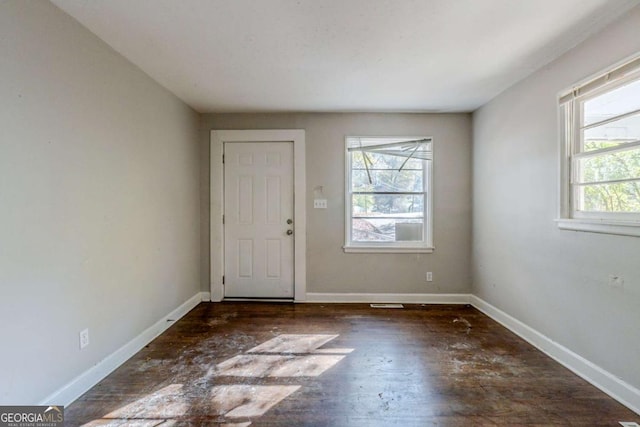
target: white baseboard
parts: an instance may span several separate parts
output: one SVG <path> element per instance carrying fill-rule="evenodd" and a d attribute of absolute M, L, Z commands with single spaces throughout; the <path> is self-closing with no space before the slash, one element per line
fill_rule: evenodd
<path fill-rule="evenodd" d="M 558 343 L 478 297 L 471 295 L 470 302 L 473 306 L 491 318 L 504 326 L 576 374 L 601 390 L 636 413 L 640 414 L 640 390 L 636 388 Z"/>
<path fill-rule="evenodd" d="M 469 304 L 471 294 L 403 294 L 381 293 L 315 293 L 307 292 L 305 301 L 295 301 L 306 303 L 395 303 L 418 304 Z"/>
<path fill-rule="evenodd" d="M 83 373 L 41 401 L 39 405 L 57 404 L 67 406 L 103 379 L 172 325 L 200 303 L 206 297 L 204 292 L 199 292 L 155 323 L 129 342 Z"/>
<path fill-rule="evenodd" d="M 627 383 L 520 321 L 478 297 L 470 294 L 405 294 L 331 293 L 307 293 L 305 303 L 395 303 L 418 304 L 470 304 L 555 360 L 635 412 L 640 414 L 640 390 Z M 112 372 L 173 324 L 167 319 L 178 320 L 201 302 L 211 300 L 211 294 L 207 292 L 199 292 L 119 349 L 41 401 L 39 405 L 47 405 L 53 403 L 67 406 Z"/>

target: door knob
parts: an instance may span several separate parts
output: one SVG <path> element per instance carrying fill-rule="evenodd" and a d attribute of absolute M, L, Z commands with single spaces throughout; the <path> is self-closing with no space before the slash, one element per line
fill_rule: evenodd
<path fill-rule="evenodd" d="M 293 230 L 287 230 L 286 234 L 288 235 L 292 235 L 293 234 Z"/>
<path fill-rule="evenodd" d="M 292 224 L 293 222 L 293 220 L 291 219 L 287 219 L 287 224 Z"/>

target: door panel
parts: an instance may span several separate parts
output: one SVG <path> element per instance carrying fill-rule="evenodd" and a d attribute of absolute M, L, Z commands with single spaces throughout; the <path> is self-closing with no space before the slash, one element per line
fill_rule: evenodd
<path fill-rule="evenodd" d="M 293 234 L 287 234 L 288 230 L 293 230 L 293 224 L 288 224 L 287 220 L 293 220 L 293 144 L 288 142 L 225 143 L 224 150 L 225 162 L 224 166 L 225 264 L 225 298 L 293 298 L 294 256 Z"/>

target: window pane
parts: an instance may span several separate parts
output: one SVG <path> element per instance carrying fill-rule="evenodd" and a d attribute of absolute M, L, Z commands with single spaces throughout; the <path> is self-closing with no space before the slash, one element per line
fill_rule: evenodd
<path fill-rule="evenodd" d="M 430 137 L 420 137 L 416 138 L 412 137 L 399 138 L 393 137 L 348 137 L 347 140 L 349 148 L 363 148 L 378 147 L 381 145 L 388 145 L 393 144 L 400 147 L 403 150 L 413 145 L 416 141 L 420 141 L 421 149 L 424 150 L 431 151 L 432 141 Z"/>
<path fill-rule="evenodd" d="M 385 242 L 408 241 L 423 241 L 423 219 L 417 219 L 378 218 L 373 219 L 352 218 L 352 241 L 357 242 Z"/>
<path fill-rule="evenodd" d="M 371 242 L 381 247 L 411 247 L 411 243 L 403 246 L 402 242 L 425 242 L 425 234 L 430 235 L 429 229 L 432 225 L 425 222 L 426 193 L 430 183 L 425 174 L 433 158 L 431 137 L 347 137 L 348 178 L 351 182 L 347 192 L 347 204 L 351 206 L 350 217 L 352 231 L 347 243 L 352 242 L 366 243 Z"/>
<path fill-rule="evenodd" d="M 363 154 L 361 151 L 354 151 L 350 153 L 351 155 L 351 168 L 365 168 L 365 166 Z"/>
<path fill-rule="evenodd" d="M 640 140 L 640 114 L 634 116 L 628 117 L 590 129 L 584 130 L 584 151 L 591 151 L 614 146 L 626 143 Z"/>
<path fill-rule="evenodd" d="M 600 184 L 577 187 L 579 204 L 578 211 L 605 212 L 609 212 L 614 213 L 618 212 L 627 213 L 640 212 L 640 183 L 636 182 L 622 182 L 624 183 L 604 184 Z"/>
<path fill-rule="evenodd" d="M 403 169 L 423 169 L 423 160 L 412 158 L 408 159 L 408 156 L 397 156 L 372 152 L 352 151 L 352 168 L 365 168 L 365 159 L 366 157 L 368 167 L 371 169 L 385 169 L 398 170 L 403 164 L 405 162 Z"/>
<path fill-rule="evenodd" d="M 640 147 L 634 149 L 608 153 L 588 158 L 580 159 L 576 162 L 579 173 L 579 183 L 590 182 L 595 182 L 615 180 L 640 178 Z"/>
<path fill-rule="evenodd" d="M 414 218 L 422 217 L 424 212 L 424 194 L 413 195 L 397 194 L 386 195 L 378 194 L 354 194 L 352 197 L 352 217 L 371 217 L 398 216 Z"/>
<path fill-rule="evenodd" d="M 626 113 L 640 109 L 640 80 L 638 80 L 589 100 L 584 103 L 584 125 L 594 123 Z"/>
<path fill-rule="evenodd" d="M 423 192 L 423 170 L 408 170 L 403 168 L 399 173 L 397 170 L 369 170 L 369 174 L 364 169 L 354 169 L 352 172 L 352 191 L 390 192 Z M 371 184 L 369 181 L 369 175 L 371 178 Z"/>

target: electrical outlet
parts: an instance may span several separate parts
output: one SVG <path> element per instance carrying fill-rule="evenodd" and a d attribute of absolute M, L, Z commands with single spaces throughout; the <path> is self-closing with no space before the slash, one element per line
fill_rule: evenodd
<path fill-rule="evenodd" d="M 314 208 L 317 209 L 326 209 L 327 207 L 327 200 L 325 199 L 315 199 L 314 202 Z"/>
<path fill-rule="evenodd" d="M 89 345 L 89 331 L 88 329 L 84 329 L 79 333 L 79 337 L 80 349 L 83 349 Z"/>
<path fill-rule="evenodd" d="M 426 280 L 427 282 L 431 282 L 433 281 L 433 277 L 432 272 L 427 272 L 426 275 Z"/>

